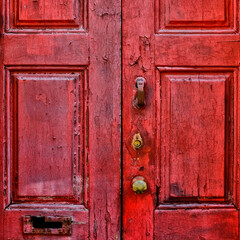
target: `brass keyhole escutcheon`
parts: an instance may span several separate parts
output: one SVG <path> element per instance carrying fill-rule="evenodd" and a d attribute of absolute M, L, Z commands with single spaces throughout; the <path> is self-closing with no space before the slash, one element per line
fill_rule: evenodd
<path fill-rule="evenodd" d="M 133 191 L 137 194 L 141 194 L 145 192 L 147 189 L 147 184 L 144 177 L 140 176 L 137 176 L 133 178 L 132 183 L 132 187 Z"/>
<path fill-rule="evenodd" d="M 141 136 L 140 133 L 138 133 L 133 136 L 132 145 L 134 149 L 135 150 L 136 150 L 140 149 L 143 145 L 143 141 Z"/>

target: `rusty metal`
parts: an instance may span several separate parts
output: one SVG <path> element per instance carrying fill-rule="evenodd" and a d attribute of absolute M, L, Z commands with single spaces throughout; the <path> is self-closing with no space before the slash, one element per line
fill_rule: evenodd
<path fill-rule="evenodd" d="M 136 84 L 137 92 L 134 102 L 135 107 L 139 108 L 143 108 L 145 105 L 145 85 L 146 81 L 145 78 L 141 77 L 138 77 L 136 80 Z"/>
<path fill-rule="evenodd" d="M 72 233 L 72 222 L 71 217 L 63 217 L 43 216 L 23 216 L 23 233 L 26 234 L 39 234 L 58 235 L 71 235 Z M 44 227 L 45 224 L 45 226 L 50 225 L 61 225 L 61 227 Z M 34 225 L 41 225 L 40 223 L 36 224 L 36 221 L 43 223 L 43 227 L 37 226 Z"/>

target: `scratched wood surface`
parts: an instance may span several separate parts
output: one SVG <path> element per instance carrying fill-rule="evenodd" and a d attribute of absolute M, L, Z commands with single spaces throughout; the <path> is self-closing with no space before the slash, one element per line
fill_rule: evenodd
<path fill-rule="evenodd" d="M 231 175 L 231 166 L 227 166 L 225 162 L 225 157 L 229 162 L 232 157 L 232 153 L 230 148 L 232 136 L 232 117 L 229 111 L 233 106 L 232 77 L 231 73 L 222 74 L 221 72 L 203 72 L 193 73 L 189 72 L 162 73 L 161 77 L 162 99 L 162 125 L 161 129 L 162 159 L 161 175 L 165 177 L 166 190 L 162 185 L 161 201 L 177 198 L 189 199 L 189 201 L 209 199 L 218 201 L 225 197 L 230 179 L 226 175 Z M 229 142 L 225 147 L 225 140 Z M 166 149 L 168 155 L 162 150 Z M 228 123 L 225 122 L 227 117 Z"/>
<path fill-rule="evenodd" d="M 46 32 L 51 32 L 51 28 L 56 32 L 83 32 L 86 31 L 88 19 L 87 21 L 88 9 L 87 10 L 88 0 L 75 1 L 71 0 L 60 1 L 56 1 L 48 0 L 49 1 L 37 0 L 32 1 L 30 0 L 5 0 L 6 4 L 6 17 L 7 21 L 5 26 L 6 28 L 6 32 L 37 32 L 41 33 Z"/>
<path fill-rule="evenodd" d="M 154 142 L 154 132 L 155 118 L 154 114 L 155 100 L 155 94 L 154 87 L 155 83 L 154 72 L 154 58 L 153 54 L 154 48 L 153 40 L 154 22 L 153 14 L 154 12 L 154 5 L 152 1 L 129 1 L 123 0 L 122 24 L 123 54 L 123 122 L 123 193 L 122 197 L 123 221 L 123 239 L 153 239 L 153 223 L 154 200 L 156 196 L 156 191 L 154 177 L 154 153 L 155 149 Z M 134 108 L 132 103 L 135 90 L 135 79 L 140 76 L 146 78 L 146 107 L 140 110 Z M 142 176 L 146 179 L 147 185 L 147 191 L 142 194 L 135 194 L 132 189 L 131 182 L 135 176 Z M 139 132 L 143 140 L 143 148 L 137 151 L 133 150 L 131 143 L 134 135 Z"/>
<path fill-rule="evenodd" d="M 4 113 L 4 108 L 3 101 L 4 95 L 3 86 L 3 82 L 1 79 L 0 84 L 0 100 L 1 98 L 0 107 L 0 113 L 1 111 L 0 118 L 0 144 L 1 148 L 0 153 L 0 199 L 0 207 L 1 205 L 0 214 L 0 238 L 3 239 L 4 239 L 3 225 L 4 220 L 3 215 L 4 197 L 4 194 L 6 194 L 4 191 L 4 182 L 3 178 L 4 170 L 4 149 L 6 146 L 6 140 L 4 137 L 4 118 L 2 113 Z M 4 30 L 2 26 L 3 24 L 3 19 L 1 19 L 0 36 L 0 58 L 2 63 L 3 61 L 3 37 L 2 37 Z M 2 77 L 4 73 L 4 68 L 2 65 L 0 68 L 0 75 L 2 79 Z M 0 12 L 2 15 L 3 9 L 3 4 L 0 4 Z"/>
<path fill-rule="evenodd" d="M 238 36 L 234 33 L 239 30 L 234 23 L 237 19 L 235 4 L 231 1 L 214 1 L 210 3 L 217 6 L 209 10 L 206 1 L 200 1 L 201 5 L 198 9 L 203 15 L 192 15 L 196 4 L 191 1 L 176 1 L 174 5 L 172 1 L 157 1 L 155 16 L 159 15 L 159 8 L 167 10 L 165 16 L 162 11 L 160 18 L 154 18 L 160 24 L 155 26 L 155 55 L 157 104 L 156 112 L 158 125 L 157 132 L 156 176 L 159 180 L 159 190 L 157 208 L 154 212 L 154 235 L 156 239 L 239 239 L 238 220 L 239 193 L 237 181 L 239 172 L 238 165 L 238 98 L 238 78 L 239 47 Z M 222 16 L 225 10 L 225 17 Z"/>
<path fill-rule="evenodd" d="M 185 210 L 177 210 L 179 211 L 172 210 L 166 211 L 162 210 L 155 213 L 155 228 L 155 239 L 159 239 L 170 240 L 174 239 L 179 240 L 206 239 L 208 240 L 219 239 L 238 240 L 238 214 L 236 210 L 232 209 L 220 210 L 222 209 L 200 210 L 202 209 L 188 211 L 189 213 Z"/>
<path fill-rule="evenodd" d="M 238 182 L 239 171 L 238 164 L 238 108 L 239 104 L 238 89 L 239 46 L 237 1 L 232 0 L 212 1 L 208 4 L 205 0 L 197 1 L 187 0 L 181 1 L 157 0 L 152 3 L 144 1 L 123 1 L 122 25 L 123 43 L 123 195 L 123 239 L 239 239 L 238 220 L 239 197 Z M 136 91 L 134 80 L 140 76 L 146 77 L 146 105 L 144 109 L 133 109 L 132 100 Z M 131 182 L 135 176 L 144 176 L 149 187 L 144 194 L 135 194 L 132 189 Z M 141 150 L 135 151 L 131 146 L 134 133 L 140 133 L 144 144 Z"/>
<path fill-rule="evenodd" d="M 20 0 L 13 1 L 3 0 L 0 5 L 1 12 L 0 65 L 0 108 L 1 112 L 0 123 L 1 146 L 0 157 L 1 190 L 0 199 L 0 239 L 117 239 L 121 238 L 120 192 L 121 152 L 120 112 L 121 108 L 121 8 L 121 1 L 85 0 L 77 1 L 73 0 L 59 1 L 37 0 L 38 1 Z M 39 234 L 23 235 L 23 219 L 26 215 L 35 216 L 72 217 L 72 236 L 54 236 Z"/>
<path fill-rule="evenodd" d="M 89 1 L 90 43 L 90 65 L 89 72 L 90 76 L 89 89 L 89 124 L 88 128 L 90 133 L 89 144 L 89 173 L 91 177 L 89 182 L 90 188 L 90 239 L 120 239 L 121 220 L 120 211 L 120 188 L 121 158 L 120 154 L 121 144 L 120 126 L 121 82 L 121 31 L 121 2 L 118 0 L 98 0 L 94 1 Z"/>
<path fill-rule="evenodd" d="M 240 57 L 237 0 L 192 1 L 188 0 L 122 1 L 122 127 L 120 122 L 121 86 L 121 2 L 110 0 L 71 1 L 59 2 L 52 1 L 4 0 L 1 5 L 0 72 L 0 109 L 2 113 L 0 120 L 1 147 L 0 178 L 0 239 L 48 239 L 48 236 L 22 236 L 22 216 L 29 215 L 71 216 L 73 220 L 73 235 L 62 237 L 66 239 L 214 239 L 239 240 L 239 186 L 238 182 L 239 174 L 239 132 L 238 115 L 239 101 L 238 72 Z M 140 76 L 145 78 L 146 107 L 138 109 L 133 107 L 133 98 L 136 93 L 135 79 Z M 142 176 L 146 179 L 147 191 L 142 194 L 135 194 L 132 190 L 132 179 L 136 176 Z M 144 146 L 136 152 L 132 147 L 132 140 L 135 133 L 140 133 Z M 122 237 L 120 205 L 121 174 L 121 126 L 122 130 Z M 51 124 L 45 125 L 47 119 Z"/>

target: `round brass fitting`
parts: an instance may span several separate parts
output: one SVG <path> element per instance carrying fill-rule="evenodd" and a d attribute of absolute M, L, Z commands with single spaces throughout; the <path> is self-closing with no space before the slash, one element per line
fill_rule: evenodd
<path fill-rule="evenodd" d="M 144 193 L 147 189 L 147 184 L 144 177 L 140 176 L 137 176 L 133 178 L 132 183 L 132 188 L 135 193 L 140 194 Z"/>
<path fill-rule="evenodd" d="M 141 136 L 140 133 L 138 133 L 133 136 L 132 145 L 134 149 L 135 150 L 136 150 L 140 149 L 143 145 L 143 141 Z"/>

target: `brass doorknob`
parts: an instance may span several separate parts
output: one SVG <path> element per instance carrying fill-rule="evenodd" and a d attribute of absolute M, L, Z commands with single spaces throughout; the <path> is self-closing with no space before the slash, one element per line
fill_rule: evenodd
<path fill-rule="evenodd" d="M 144 177 L 140 176 L 135 177 L 132 181 L 132 188 L 135 193 L 139 194 L 144 193 L 147 189 L 147 183 L 145 181 Z"/>

